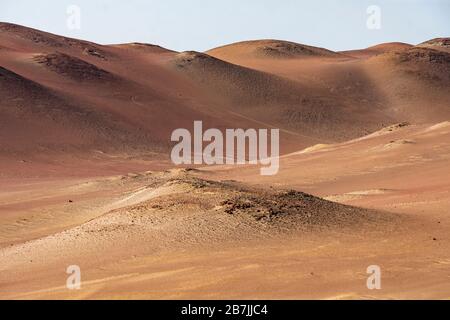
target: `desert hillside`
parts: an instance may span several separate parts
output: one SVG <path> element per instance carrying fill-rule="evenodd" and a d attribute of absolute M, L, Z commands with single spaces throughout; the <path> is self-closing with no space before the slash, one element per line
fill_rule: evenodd
<path fill-rule="evenodd" d="M 155 45 L 136 43 L 113 45 L 102 45 L 55 35 L 8 23 L 0 23 L 1 110 L 2 150 L 1 157 L 14 153 L 23 160 L 30 160 L 45 151 L 55 155 L 64 153 L 66 149 L 80 158 L 89 158 L 99 153 L 120 158 L 126 153 L 146 158 L 164 158 L 171 146 L 167 139 L 175 128 L 190 128 L 194 120 L 203 120 L 207 126 L 222 129 L 229 127 L 256 128 L 281 128 L 282 153 L 288 153 L 321 142 L 340 142 L 373 132 L 391 124 L 406 121 L 413 123 L 439 122 L 448 119 L 448 53 L 435 48 L 445 46 L 445 41 L 433 42 L 433 46 L 414 47 L 398 43 L 381 45 L 363 50 L 367 55 L 352 55 L 285 41 L 269 40 L 241 42 L 210 50 L 206 53 L 188 52 L 178 53 Z M 17 123 L 26 123 L 25 130 Z"/>

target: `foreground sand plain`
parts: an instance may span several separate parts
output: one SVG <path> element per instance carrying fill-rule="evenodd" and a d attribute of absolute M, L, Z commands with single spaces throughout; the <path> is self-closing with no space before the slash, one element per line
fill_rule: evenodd
<path fill-rule="evenodd" d="M 262 177 L 252 173 L 256 167 L 212 167 L 193 169 L 174 169 L 97 178 L 36 180 L 14 184 L 11 179 L 0 197 L 2 212 L 8 212 L 0 229 L 0 278 L 2 298 L 86 298 L 93 299 L 116 298 L 193 298 L 346 299 L 449 298 L 450 258 L 449 214 L 450 198 L 449 190 L 450 124 L 442 123 L 432 126 L 393 126 L 365 137 L 341 144 L 316 147 L 282 157 L 280 176 Z M 65 286 L 67 265 L 80 265 L 82 272 L 82 290 L 68 290 Z M 380 265 L 382 272 L 382 290 L 368 290 L 366 268 L 370 265 Z M 332 202 L 291 190 L 307 190 Z"/>

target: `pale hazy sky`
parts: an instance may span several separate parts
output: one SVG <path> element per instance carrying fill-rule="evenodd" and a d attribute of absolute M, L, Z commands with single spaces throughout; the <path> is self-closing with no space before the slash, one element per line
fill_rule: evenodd
<path fill-rule="evenodd" d="M 104 44 L 110 43 L 143 42 L 158 44 L 178 51 L 189 50 L 203 51 L 221 45 L 243 40 L 268 38 L 281 39 L 339 50 L 361 48 L 383 42 L 398 41 L 416 44 L 435 37 L 450 36 L 450 0 L 304 0 L 126 0 L 0 0 L 0 21 L 11 22 L 71 37 L 80 38 Z M 81 10 L 81 30 L 72 30 L 67 27 L 67 9 L 68 5 L 77 5 Z M 371 5 L 377 5 L 381 10 L 381 29 L 373 30 L 367 28 L 366 23 L 368 16 L 365 10 Z"/>

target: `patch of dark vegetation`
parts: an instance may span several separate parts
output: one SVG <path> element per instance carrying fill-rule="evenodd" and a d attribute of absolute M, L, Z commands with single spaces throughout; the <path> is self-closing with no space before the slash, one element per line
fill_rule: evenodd
<path fill-rule="evenodd" d="M 38 55 L 34 56 L 34 61 L 47 67 L 54 72 L 67 76 L 78 81 L 90 81 L 94 80 L 111 81 L 115 80 L 116 78 L 113 74 L 85 61 L 59 52 L 50 54 Z"/>
<path fill-rule="evenodd" d="M 83 49 L 83 54 L 96 57 L 101 59 L 106 60 L 106 58 L 104 54 L 102 53 L 97 49 L 91 47 L 87 47 Z"/>
<path fill-rule="evenodd" d="M 328 55 L 338 55 L 334 53 L 325 49 L 317 48 L 313 48 L 308 46 L 290 42 L 286 41 L 274 41 L 257 49 L 257 53 L 264 56 L 267 56 L 283 58 L 294 58 L 298 56 L 305 56 Z"/>
<path fill-rule="evenodd" d="M 66 47 L 78 48 L 83 54 L 104 60 L 107 60 L 107 55 L 105 51 L 101 49 L 101 46 L 91 42 L 69 38 L 48 33 L 18 25 L 9 23 L 0 23 L 0 31 L 7 32 L 14 35 L 14 36 L 29 40 L 36 44 L 43 45 L 50 47 L 63 49 Z"/>
<path fill-rule="evenodd" d="M 382 216 L 371 211 L 328 201 L 305 193 L 293 190 L 281 191 L 254 193 L 243 193 L 230 198 L 220 204 L 225 207 L 224 212 L 230 215 L 249 217 L 257 221 L 273 225 L 283 226 L 287 228 L 294 228 L 314 226 L 348 226 L 360 223 L 367 223 L 384 220 L 389 216 Z"/>
<path fill-rule="evenodd" d="M 450 38 L 435 38 L 422 43 L 420 45 L 434 46 L 450 48 Z"/>
<path fill-rule="evenodd" d="M 161 46 L 153 44 L 136 42 L 132 42 L 132 43 L 121 45 L 118 46 L 123 47 L 129 47 L 140 50 L 146 50 L 150 52 L 161 53 L 171 52 L 174 53 L 175 51 L 168 49 L 165 48 Z"/>
<path fill-rule="evenodd" d="M 215 62 L 220 63 L 221 61 L 206 54 L 194 51 L 187 51 L 179 54 L 177 56 L 175 60 L 175 63 L 178 68 L 184 68 L 190 65 L 196 64 L 200 64 L 201 65 L 205 63 L 213 63 Z"/>
<path fill-rule="evenodd" d="M 406 62 L 416 62 L 420 61 L 433 63 L 440 64 L 450 64 L 450 54 L 446 52 L 441 51 L 428 48 L 422 48 L 416 47 L 411 49 L 403 51 L 395 52 L 395 56 L 401 63 Z"/>
<path fill-rule="evenodd" d="M 410 49 L 387 54 L 387 56 L 398 66 L 402 66 L 399 71 L 410 77 L 414 77 L 416 80 L 428 82 L 439 87 L 447 87 L 450 80 L 450 53 L 429 47 L 415 47 Z"/>
<path fill-rule="evenodd" d="M 400 123 L 391 125 L 391 126 L 385 128 L 385 130 L 391 132 L 404 127 L 410 126 L 410 123 L 408 122 L 402 122 Z"/>
<path fill-rule="evenodd" d="M 215 181 L 211 180 L 202 179 L 194 177 L 188 175 L 185 177 L 181 177 L 183 178 L 178 177 L 168 180 L 172 183 L 185 183 L 190 185 L 191 186 L 196 189 L 204 189 L 206 188 L 215 189 L 219 188 L 230 189 L 232 188 L 231 184 L 228 184 Z M 191 171 L 184 171 L 183 169 L 183 173 L 186 174 Z"/>
<path fill-rule="evenodd" d="M 35 43 L 40 44 L 44 44 L 53 47 L 61 47 L 64 45 L 58 41 L 57 41 L 56 37 L 50 35 L 33 29 L 24 27 L 19 25 L 7 23 L 0 23 L 0 31 L 12 33 L 19 37 L 24 38 L 30 40 Z"/>

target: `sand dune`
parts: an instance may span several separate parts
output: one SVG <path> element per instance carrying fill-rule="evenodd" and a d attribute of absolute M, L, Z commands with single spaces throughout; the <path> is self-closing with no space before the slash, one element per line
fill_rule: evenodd
<path fill-rule="evenodd" d="M 128 43 L 115 45 L 115 47 L 123 49 L 135 50 L 142 51 L 146 53 L 164 54 L 168 54 L 175 53 L 175 51 L 162 47 L 158 45 L 143 43 L 134 42 L 132 43 Z"/>
<path fill-rule="evenodd" d="M 357 50 L 351 50 L 340 52 L 343 54 L 356 58 L 369 58 L 380 54 L 399 51 L 405 50 L 413 46 L 410 44 L 399 42 L 391 42 L 387 43 L 380 44 L 363 49 Z"/>
<path fill-rule="evenodd" d="M 211 96 L 214 104 L 217 108 L 221 108 L 241 114 L 247 118 L 253 119 L 259 123 L 269 123 L 273 127 L 280 127 L 304 136 L 307 143 L 320 137 L 327 139 L 336 139 L 336 133 L 341 133 L 344 127 L 348 127 L 343 117 L 332 108 L 339 108 L 338 102 L 327 97 L 320 96 L 316 93 L 311 93 L 307 87 L 279 76 L 228 63 L 203 53 L 191 52 L 187 52 L 176 55 L 173 62 L 178 72 L 188 76 L 189 81 L 195 81 L 196 85 Z M 318 121 L 327 126 L 327 131 L 321 130 L 325 127 L 318 127 Z"/>
<path fill-rule="evenodd" d="M 2 114 L 1 139 L 3 148 L 3 154 L 18 151 L 37 151 L 40 147 L 45 149 L 45 145 L 59 145 L 59 147 L 67 147 L 74 144 L 83 145 L 89 145 L 89 140 L 84 139 L 89 136 L 92 140 L 99 138 L 107 132 L 102 133 L 102 127 L 111 126 L 99 111 L 90 110 L 74 104 L 51 89 L 23 77 L 5 68 L 0 68 L 1 75 L 0 80 L 2 84 L 1 89 L 2 101 L 0 108 Z M 40 146 L 36 144 L 36 138 L 40 142 Z M 105 138 L 102 143 L 107 143 Z"/>
<path fill-rule="evenodd" d="M 330 97 L 333 101 L 324 104 L 333 106 L 333 114 L 329 118 L 352 114 L 351 132 L 345 132 L 340 128 L 333 127 L 335 136 L 328 141 L 348 140 L 352 134 L 360 136 L 393 123 L 407 121 L 414 123 L 429 123 L 443 121 L 449 118 L 448 93 L 444 88 L 449 84 L 446 53 L 428 48 L 421 48 L 402 43 L 386 43 L 363 50 L 355 55 L 346 50 L 340 58 L 330 59 L 317 57 L 290 59 L 279 59 L 273 58 L 259 59 L 242 54 L 240 50 L 231 46 L 228 50 L 235 53 L 228 61 L 236 64 L 293 80 L 301 86 L 308 96 Z M 214 50 L 207 52 L 214 56 Z"/>
<path fill-rule="evenodd" d="M 396 122 L 438 122 L 448 119 L 447 98 L 448 72 L 438 62 L 445 58 L 445 54 L 425 49 L 414 48 L 404 51 L 405 44 L 385 44 L 369 49 L 385 53 L 368 60 L 360 60 L 324 49 L 284 41 L 268 40 L 243 42 L 211 50 L 207 54 L 191 52 L 179 53 L 153 45 L 138 43 L 107 46 L 59 36 L 12 24 L 2 23 L 0 37 L 3 49 L 0 58 L 0 66 L 50 90 L 53 96 L 69 101 L 74 108 L 101 115 L 102 120 L 95 120 L 93 130 L 99 133 L 89 139 L 104 141 L 106 137 L 118 137 L 117 142 L 111 141 L 109 151 L 116 154 L 132 150 L 137 154 L 159 153 L 163 158 L 170 149 L 166 139 L 175 128 L 191 126 L 194 120 L 202 119 L 209 127 L 225 128 L 233 124 L 244 127 L 281 128 L 282 152 L 287 153 L 321 142 L 330 143 L 344 141 L 369 133 Z M 34 144 L 45 144 L 36 133 L 28 138 Z M 430 99 L 433 103 L 432 110 L 421 108 Z M 96 150 L 108 151 L 99 143 L 94 143 Z M 405 94 L 410 87 L 415 89 L 415 95 Z M 15 136 L 19 134 L 12 132 L 5 136 Z M 405 59 L 419 59 L 409 63 Z M 421 80 L 427 80 L 425 89 Z M 417 56 L 416 50 L 425 52 Z M 421 69 L 412 72 L 412 67 Z M 75 142 L 75 147 L 84 149 Z M 31 104 L 26 98 L 23 103 Z"/>
<path fill-rule="evenodd" d="M 375 103 L 377 107 L 372 106 L 374 102 L 367 99 L 361 100 L 360 95 L 368 96 L 362 89 L 362 85 L 355 79 L 350 79 L 348 84 L 341 80 L 349 72 L 346 65 L 342 66 L 338 65 L 339 73 L 335 72 L 334 66 L 326 68 L 325 72 L 333 72 L 341 88 L 335 88 L 321 82 L 317 83 L 299 79 L 273 72 L 272 67 L 278 67 L 273 60 L 268 60 L 267 64 L 271 69 L 261 68 L 253 65 L 253 59 L 250 65 L 228 63 L 206 54 L 193 52 L 187 52 L 175 55 L 173 64 L 179 73 L 185 75 L 187 79 L 203 91 L 209 93 L 213 105 L 222 108 L 236 112 L 259 123 L 266 123 L 273 127 L 278 127 L 298 134 L 306 144 L 316 143 L 318 139 L 324 141 L 341 141 L 362 135 L 381 128 L 385 122 L 389 123 L 397 122 L 390 114 L 377 105 L 381 104 L 377 96 Z M 289 67 L 291 73 L 296 67 L 299 71 L 304 65 L 294 60 L 287 65 L 280 68 Z M 358 90 L 355 94 L 350 89 L 354 86 L 357 81 Z M 364 73 L 351 67 L 352 72 Z M 318 67 L 322 66 L 323 61 L 317 61 Z M 294 147 L 286 148 L 286 151 L 293 151 Z M 332 77 L 328 74 L 324 76 L 333 81 Z M 369 94 L 374 97 L 374 92 Z"/>
<path fill-rule="evenodd" d="M 225 61 L 233 61 L 233 59 L 251 58 L 260 59 L 270 58 L 281 59 L 307 57 L 339 57 L 341 54 L 325 49 L 296 43 L 287 41 L 275 40 L 272 39 L 268 40 L 257 40 L 240 42 L 212 49 L 206 52 L 209 54 Z"/>

